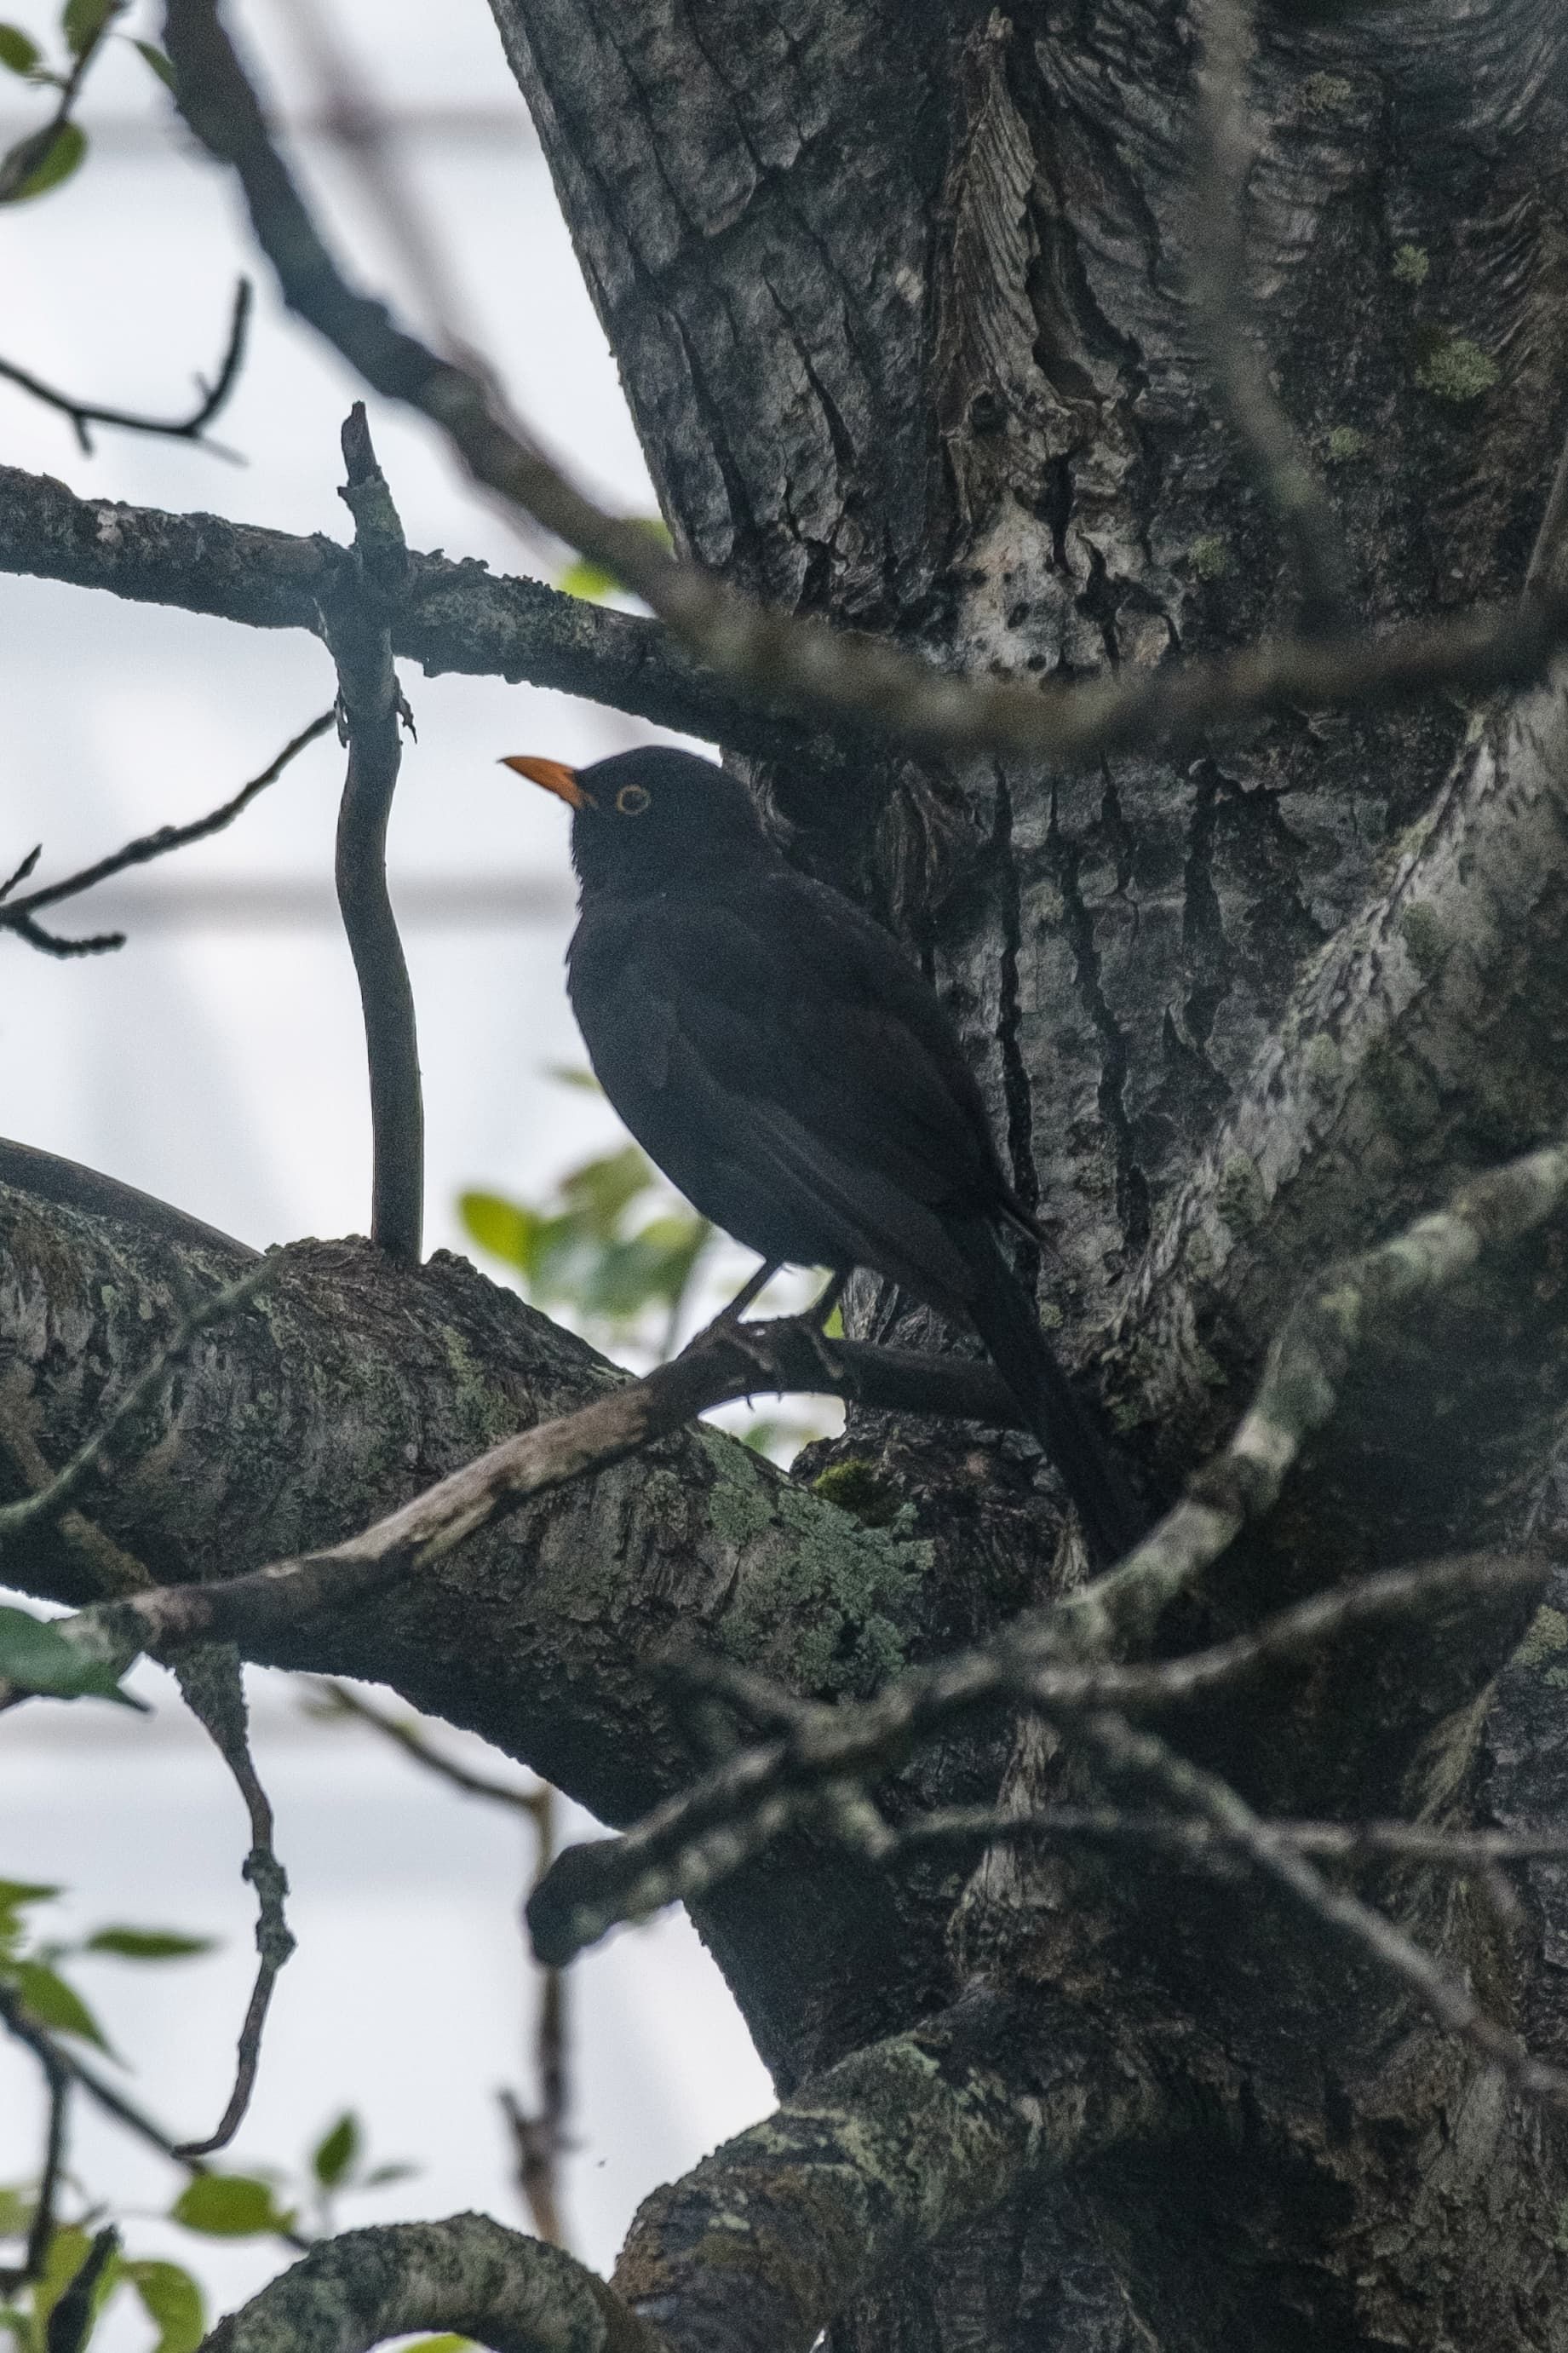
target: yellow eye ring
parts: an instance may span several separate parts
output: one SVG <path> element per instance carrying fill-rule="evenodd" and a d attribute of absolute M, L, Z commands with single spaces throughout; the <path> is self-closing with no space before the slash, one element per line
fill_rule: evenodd
<path fill-rule="evenodd" d="M 630 818 L 644 814 L 650 805 L 651 796 L 647 789 L 637 784 L 629 784 L 623 786 L 617 794 L 615 806 L 618 813 Z"/>

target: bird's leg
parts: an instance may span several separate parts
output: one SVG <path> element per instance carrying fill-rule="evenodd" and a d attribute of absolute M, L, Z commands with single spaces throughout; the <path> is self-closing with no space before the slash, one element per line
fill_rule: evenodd
<path fill-rule="evenodd" d="M 832 1356 L 825 1328 L 839 1303 L 847 1282 L 849 1269 L 841 1269 L 832 1272 L 826 1284 L 817 1299 L 799 1318 L 819 1362 L 832 1379 L 837 1380 L 839 1370 Z"/>
<path fill-rule="evenodd" d="M 782 1261 L 763 1261 L 731 1303 L 713 1320 L 712 1329 L 739 1323 L 746 1310 L 761 1293 L 779 1271 Z"/>

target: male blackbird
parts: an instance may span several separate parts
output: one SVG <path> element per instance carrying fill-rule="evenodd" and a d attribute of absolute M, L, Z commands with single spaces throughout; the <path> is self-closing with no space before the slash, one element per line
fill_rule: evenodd
<path fill-rule="evenodd" d="M 692 1205 L 733 1237 L 773 1262 L 876 1270 L 947 1315 L 970 1319 L 1077 1504 L 1091 1553 L 1110 1558 L 1135 1541 L 1139 1523 L 1112 1459 L 1043 1338 L 1032 1303 L 1001 1251 L 999 1224 L 1035 1230 L 1000 1166 L 979 1090 L 940 1000 L 884 931 L 840 894 L 793 870 L 763 833 L 742 786 L 713 764 L 675 750 L 646 747 L 575 770 L 551 760 L 512 756 L 503 763 L 573 807 L 572 857 L 581 882 L 580 920 L 567 954 L 569 995 L 596 1075 L 627 1128 Z"/>

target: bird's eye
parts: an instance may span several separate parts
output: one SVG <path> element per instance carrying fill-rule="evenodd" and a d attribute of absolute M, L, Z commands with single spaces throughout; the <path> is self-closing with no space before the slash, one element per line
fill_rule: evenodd
<path fill-rule="evenodd" d="M 637 784 L 629 784 L 623 786 L 617 794 L 615 806 L 618 813 L 630 818 L 644 814 L 650 805 L 651 796 L 647 789 Z"/>

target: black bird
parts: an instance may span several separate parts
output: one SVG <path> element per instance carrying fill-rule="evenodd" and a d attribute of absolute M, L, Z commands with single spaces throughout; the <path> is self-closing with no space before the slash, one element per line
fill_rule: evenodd
<path fill-rule="evenodd" d="M 503 763 L 573 807 L 572 857 L 581 883 L 580 919 L 567 955 L 569 995 L 597 1078 L 630 1133 L 700 1213 L 771 1262 L 876 1270 L 950 1317 L 970 1319 L 1073 1498 L 1096 1559 L 1112 1558 L 1136 1539 L 1141 1524 L 1105 1443 L 1047 1345 L 1031 1301 L 1002 1253 L 998 1226 L 1037 1230 L 1002 1170 L 975 1080 L 938 997 L 880 927 L 837 892 L 795 871 L 764 835 L 742 785 L 711 763 L 673 749 L 642 748 L 575 770 L 551 760 L 512 756 Z"/>

